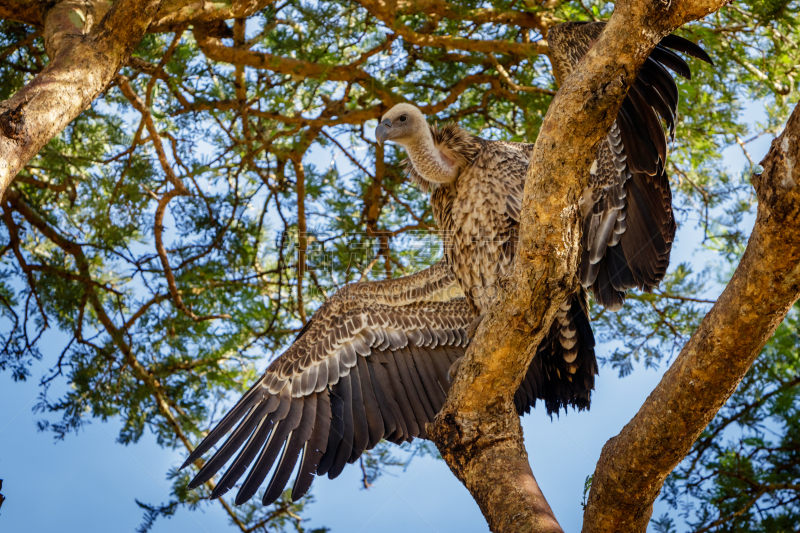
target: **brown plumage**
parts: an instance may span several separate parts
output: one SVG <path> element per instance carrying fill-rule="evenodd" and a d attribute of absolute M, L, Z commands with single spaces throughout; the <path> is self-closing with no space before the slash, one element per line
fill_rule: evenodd
<path fill-rule="evenodd" d="M 529 144 L 487 141 L 473 136 L 457 126 L 429 127 L 418 109 L 403 103 L 387 113 L 375 133 L 379 140 L 394 140 L 405 147 L 409 155 L 408 176 L 431 194 L 432 209 L 445 238 L 445 259 L 418 274 L 398 279 L 348 285 L 323 304 L 287 350 L 272 362 L 263 375 L 186 459 L 186 468 L 232 432 L 189 484 L 190 490 L 210 479 L 233 459 L 211 495 L 216 498 L 234 487 L 250 467 L 234 502 L 247 502 L 273 471 L 262 500 L 265 505 L 276 501 L 299 463 L 292 490 L 293 500 L 305 495 L 315 475 L 338 476 L 342 469 L 384 438 L 397 443 L 426 436 L 425 427 L 442 407 L 449 387 L 448 368 L 462 357 L 468 344 L 467 328 L 495 299 L 498 282 L 513 266 L 526 167 L 533 147 Z M 603 305 L 618 306 L 621 297 L 606 296 L 610 286 L 617 293 L 634 286 L 648 289 L 662 280 L 674 231 L 669 188 L 663 170 L 667 147 L 655 110 L 673 131 L 677 92 L 673 80 L 656 61 L 685 74 L 689 70 L 676 55 L 658 47 L 640 76 L 599 154 L 582 205 L 585 214 L 584 251 L 581 278 Z M 543 342 L 514 398 L 519 413 L 528 412 L 537 399 L 543 399 L 550 414 L 565 406 L 588 407 L 597 369 L 592 332 L 586 314 L 586 294 L 583 290 L 563 303 L 548 338 Z M 567 24 L 554 27 L 548 35 L 558 79 L 564 79 L 602 29 L 602 24 Z M 707 59 L 694 44 L 668 36 L 661 45 Z"/>
<path fill-rule="evenodd" d="M 398 443 L 425 436 L 425 424 L 431 421 L 443 404 L 448 388 L 447 369 L 464 351 L 469 341 L 466 331 L 474 316 L 448 265 L 443 261 L 416 274 L 397 279 L 353 284 L 344 287 L 322 305 L 286 351 L 271 363 L 264 374 L 187 458 L 184 468 L 199 458 L 232 429 L 232 434 L 203 467 L 188 486 L 193 489 L 211 478 L 238 452 L 236 458 L 213 490 L 212 499 L 229 491 L 254 462 L 234 501 L 240 504 L 250 499 L 274 466 L 274 472 L 263 498 L 265 506 L 279 497 L 299 460 L 300 469 L 293 486 L 292 498 L 298 499 L 307 491 L 315 475 L 339 476 L 344 466 L 357 460 L 364 450 L 373 448 L 382 438 Z"/>
<path fill-rule="evenodd" d="M 509 275 L 514 264 L 525 176 L 533 144 L 489 141 L 471 135 L 453 123 L 443 128 L 429 127 L 420 111 L 409 104 L 398 104 L 383 117 L 384 130 L 378 133 L 379 139 L 391 140 L 405 147 L 410 158 L 407 168 L 410 179 L 431 191 L 431 207 L 444 242 L 445 257 L 476 316 L 483 315 L 499 295 L 501 279 Z M 527 412 L 537 399 L 543 399 L 549 414 L 571 405 L 579 409 L 589 408 L 597 366 L 594 350 L 594 340 L 588 318 L 588 306 L 585 290 L 565 301 L 548 335 L 542 343 L 515 398 L 518 411 Z"/>

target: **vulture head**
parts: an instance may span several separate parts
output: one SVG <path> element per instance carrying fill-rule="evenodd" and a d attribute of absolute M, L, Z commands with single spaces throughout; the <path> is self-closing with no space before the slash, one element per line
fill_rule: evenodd
<path fill-rule="evenodd" d="M 407 152 L 414 171 L 424 180 L 434 184 L 447 184 L 452 182 L 457 178 L 464 163 L 464 158 L 452 150 L 447 143 L 441 142 L 439 132 L 428 124 L 425 117 L 419 109 L 411 104 L 402 103 L 394 106 L 382 117 L 375 131 L 376 140 L 382 144 L 386 141 L 392 141 L 403 147 Z"/>

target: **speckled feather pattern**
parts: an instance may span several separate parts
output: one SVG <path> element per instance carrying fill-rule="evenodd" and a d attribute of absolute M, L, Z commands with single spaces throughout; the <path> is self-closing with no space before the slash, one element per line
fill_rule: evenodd
<path fill-rule="evenodd" d="M 454 183 L 433 186 L 431 201 L 432 210 L 443 237 L 446 258 L 476 315 L 484 314 L 499 296 L 502 285 L 500 281 L 511 273 L 517 248 L 520 213 L 528 164 L 534 144 L 486 140 L 474 137 L 467 143 L 465 132 L 457 136 L 470 151 L 462 154 L 463 167 Z M 551 412 L 567 406 L 588 407 L 597 367 L 593 350 L 594 342 L 587 319 L 588 303 L 582 290 L 579 295 L 567 299 L 548 336 L 540 347 L 539 371 L 550 377 L 534 386 L 530 403 L 522 402 L 524 410 L 534 403 L 536 398 L 544 398 Z M 576 320 L 586 322 L 580 337 Z M 559 389 L 558 393 L 547 396 L 547 388 Z M 573 378 L 581 369 L 580 379 L 573 382 Z M 446 146 L 451 152 L 459 149 L 454 146 Z"/>
<path fill-rule="evenodd" d="M 481 150 L 471 155 L 472 159 L 464 158 L 467 163 L 454 183 L 436 188 L 431 197 L 432 210 L 443 236 L 446 256 L 462 289 L 478 314 L 483 314 L 497 297 L 498 281 L 509 273 L 516 249 L 518 222 L 525 176 L 532 145 L 485 140 L 474 138 L 472 146 L 482 146 Z"/>

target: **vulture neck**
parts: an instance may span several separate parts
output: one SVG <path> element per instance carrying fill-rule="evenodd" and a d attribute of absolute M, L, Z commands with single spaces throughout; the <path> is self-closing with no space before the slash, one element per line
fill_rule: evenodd
<path fill-rule="evenodd" d="M 421 134 L 416 136 L 406 147 L 407 152 L 414 168 L 421 177 L 430 182 L 438 184 L 447 184 L 453 182 L 459 174 L 460 166 L 456 157 L 448 150 L 442 146 L 435 143 L 430 131 L 427 127 Z"/>

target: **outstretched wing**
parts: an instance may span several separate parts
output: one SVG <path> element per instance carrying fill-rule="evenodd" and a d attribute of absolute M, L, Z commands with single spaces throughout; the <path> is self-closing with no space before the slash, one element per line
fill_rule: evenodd
<path fill-rule="evenodd" d="M 598 148 L 597 158 L 592 166 L 589 187 L 584 191 L 581 199 L 584 221 L 580 278 L 584 287 L 591 287 L 596 300 L 609 309 L 616 310 L 623 306 L 626 290 L 635 287 L 649 292 L 662 281 L 666 273 L 676 227 L 672 207 L 672 196 L 665 170 L 667 154 L 667 135 L 661 121 L 665 123 L 671 139 L 674 135 L 678 96 L 677 87 L 667 68 L 688 79 L 692 76 L 689 67 L 673 49 L 710 63 L 711 59 L 699 46 L 678 36 L 671 35 L 664 38 L 652 52 L 624 100 L 612 128 Z M 565 23 L 552 28 L 547 36 L 555 59 L 555 68 L 560 79 L 565 79 L 603 30 L 605 23 Z"/>
<path fill-rule="evenodd" d="M 291 491 L 295 501 L 307 492 L 315 476 L 337 477 L 346 466 L 383 439 L 398 443 L 427 437 L 425 427 L 442 408 L 449 388 L 448 369 L 464 353 L 469 342 L 466 329 L 475 317 L 448 267 L 441 263 L 416 275 L 387 281 L 351 285 L 339 291 L 318 310 L 287 351 L 275 360 L 260 378 L 187 458 L 182 468 L 192 464 L 230 433 L 189 484 L 191 490 L 206 482 L 231 462 L 210 496 L 215 499 L 233 488 L 249 469 L 234 501 L 238 505 L 250 500 L 272 471 L 262 502 L 269 505 L 281 495 L 298 463 L 299 467 Z M 588 408 L 588 384 L 571 377 L 570 363 L 583 366 L 586 351 L 576 342 L 583 326 L 570 327 L 571 315 L 582 310 L 573 304 L 571 311 L 560 313 L 555 334 L 574 339 L 566 350 L 563 342 L 546 342 L 530 368 L 514 400 L 519 414 L 529 412 L 537 399 L 543 399 L 550 413 L 567 404 Z M 593 349 L 590 360 L 596 373 Z"/>
<path fill-rule="evenodd" d="M 466 329 L 474 317 L 463 297 L 448 301 L 427 301 L 396 306 L 359 300 L 347 291 L 340 291 L 317 311 L 308 328 L 287 351 L 273 362 L 265 373 L 197 447 L 185 462 L 184 467 L 197 460 L 231 430 L 230 436 L 204 465 L 188 487 L 194 488 L 210 479 L 238 452 L 236 457 L 214 489 L 212 499 L 229 491 L 253 464 L 234 501 L 240 504 L 250 499 L 273 470 L 262 501 L 266 505 L 276 500 L 283 491 L 296 465 L 300 465 L 292 490 L 294 500 L 306 493 L 315 475 L 338 476 L 346 464 L 353 462 L 383 439 L 398 443 L 426 436 L 424 424 L 431 422 L 444 402 L 448 387 L 447 373 L 450 365 L 463 354 L 468 342 Z"/>

